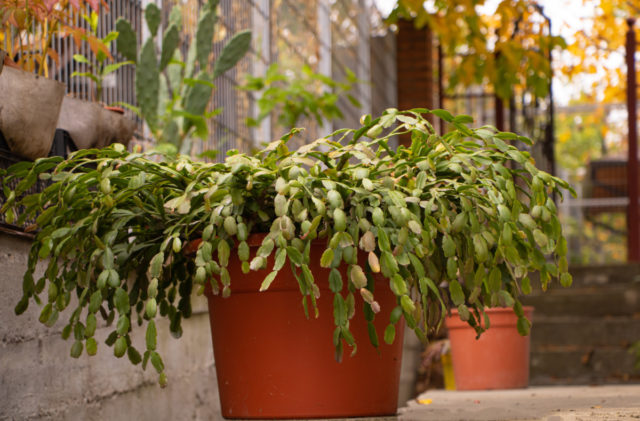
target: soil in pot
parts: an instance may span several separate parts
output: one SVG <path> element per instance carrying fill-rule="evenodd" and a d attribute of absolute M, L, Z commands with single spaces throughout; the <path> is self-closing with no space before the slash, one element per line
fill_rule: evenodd
<path fill-rule="evenodd" d="M 357 353 L 351 358 L 349 346 L 345 348 L 343 362 L 337 362 L 332 338 L 335 327 L 333 316 L 333 295 L 327 284 L 329 270 L 319 266 L 320 257 L 325 248 L 324 241 L 312 244 L 310 266 L 321 292 L 318 304 L 320 315 L 318 319 L 305 317 L 298 284 L 287 263 L 266 292 L 257 291 L 268 270 L 243 274 L 237 256 L 231 259 L 229 266 L 232 293 L 230 297 L 213 296 L 208 291 L 210 317 L 218 382 L 223 416 L 227 418 L 319 418 L 387 415 L 396 414 L 403 339 L 403 324 L 399 322 L 395 342 L 390 346 L 381 340 L 392 309 L 397 305 L 395 297 L 382 277 L 376 280 L 375 296 L 382 310 L 377 314 L 375 324 L 380 341 L 380 348 L 376 349 L 370 344 L 361 298 L 356 294 L 356 313 L 349 325 L 358 345 Z M 255 236 L 250 243 L 254 254 L 263 237 Z M 346 266 L 342 271 L 346 294 Z M 270 269 L 274 263 L 272 258 L 267 264 Z M 362 254 L 358 261 L 367 259 Z"/>
<path fill-rule="evenodd" d="M 452 315 L 446 318 L 445 323 L 450 337 L 452 359 L 456 390 L 478 390 L 524 388 L 528 386 L 529 372 L 530 336 L 521 336 L 517 330 L 517 317 L 511 308 L 491 308 L 486 310 L 490 320 L 490 328 L 477 339 L 475 330 L 460 319 L 457 310 L 452 310 Z M 530 321 L 533 313 L 533 307 L 524 307 L 525 315 Z"/>

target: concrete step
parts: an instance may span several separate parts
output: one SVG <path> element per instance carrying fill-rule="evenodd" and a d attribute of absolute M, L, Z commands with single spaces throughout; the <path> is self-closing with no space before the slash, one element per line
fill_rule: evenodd
<path fill-rule="evenodd" d="M 609 265 L 574 265 L 570 266 L 569 271 L 572 275 L 573 279 L 573 287 L 594 286 L 599 286 L 615 284 L 625 284 L 640 283 L 640 264 L 611 264 Z M 555 282 L 551 289 L 556 289 L 563 288 Z M 537 279 L 537 274 L 531 273 L 531 280 Z M 535 281 L 532 285 L 538 284 Z"/>
<path fill-rule="evenodd" d="M 535 314 L 547 317 L 572 316 L 591 317 L 621 316 L 634 317 L 640 315 L 640 283 L 620 283 L 601 286 L 590 286 L 553 289 L 543 293 L 533 292 L 530 296 L 522 296 L 522 302 L 527 305 L 535 306 Z"/>
<path fill-rule="evenodd" d="M 581 266 L 573 265 L 569 268 L 574 280 L 574 286 L 593 286 L 611 284 L 617 284 L 640 283 L 640 264 L 613 264 L 609 265 L 585 265 Z"/>
<path fill-rule="evenodd" d="M 564 384 L 611 384 L 631 382 L 640 382 L 640 371 L 634 369 L 634 357 L 628 351 L 626 347 L 618 346 L 601 347 L 583 346 L 569 346 L 565 347 L 548 347 L 544 350 L 531 351 L 530 384 L 535 385 Z"/>
<path fill-rule="evenodd" d="M 640 339 L 640 265 L 611 265 L 607 266 L 574 266 L 570 269 L 574 279 L 572 288 L 565 288 L 555 285 L 544 293 L 538 289 L 522 300 L 525 304 L 535 306 L 531 342 L 531 362 L 530 385 L 585 384 L 610 384 L 640 382 L 640 370 L 634 369 L 635 357 L 628 352 L 629 345 Z"/>
<path fill-rule="evenodd" d="M 531 348 L 533 352 L 545 350 L 554 347 L 586 347 L 617 346 L 626 348 L 632 343 L 640 339 L 640 318 L 617 317 L 597 318 L 575 317 L 554 317 L 534 316 L 531 340 Z"/>

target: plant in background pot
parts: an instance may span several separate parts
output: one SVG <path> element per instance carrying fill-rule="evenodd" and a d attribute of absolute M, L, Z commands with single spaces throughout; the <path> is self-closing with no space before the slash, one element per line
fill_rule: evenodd
<path fill-rule="evenodd" d="M 241 89 L 260 93 L 256 102 L 259 108 L 259 113 L 256 119 L 248 118 L 246 123 L 250 126 L 256 126 L 274 111 L 278 117 L 277 121 L 282 127 L 289 128 L 295 127 L 302 117 L 314 118 L 321 128 L 325 121 L 343 118 L 343 114 L 337 104 L 340 99 L 344 97 L 356 107 L 360 108 L 360 103 L 349 92 L 359 81 L 351 69 L 345 68 L 346 81 L 338 82 L 325 75 L 313 71 L 308 65 L 304 65 L 300 74 L 296 74 L 292 71 L 283 71 L 276 62 L 269 66 L 264 77 L 248 75 L 245 84 L 240 86 Z"/>
<path fill-rule="evenodd" d="M 195 292 L 209 296 L 212 333 L 223 416 L 247 418 L 358 416 L 396 413 L 403 319 L 421 339 L 439 326 L 450 305 L 457 308 L 461 318 L 481 333 L 485 307 L 511 305 L 524 331 L 529 327 L 518 297 L 527 288 L 529 271 L 540 271 L 544 286 L 557 276 L 567 285 L 566 246 L 550 195 L 568 186 L 564 181 L 536 169 L 529 154 L 505 143 L 509 139 L 527 142 L 526 138 L 487 127 L 468 129 L 470 117 L 423 109 L 400 112 L 391 108 L 378 118 L 364 117 L 358 130 L 343 129 L 291 152 L 286 145 L 293 132 L 252 156 L 231 152 L 224 163 L 194 162 L 183 156 L 158 162 L 143 154 L 128 154 L 122 146 L 76 152 L 69 159 L 51 158 L 15 165 L 4 174 L 3 184 L 21 180 L 2 209 L 8 219 L 19 205 L 26 208 L 22 218 L 37 215 L 37 231 L 24 280 L 24 295 L 15 310 L 20 314 L 47 289 L 40 320 L 51 325 L 69 305 L 73 307 L 62 337 L 74 336 L 70 355 L 95 354 L 98 346 L 94 337 L 98 315 L 116 324 L 106 341 L 118 358 L 126 354 L 134 364 L 151 362 L 165 384 L 164 366 L 156 343 L 156 319 L 166 317 L 175 336 L 181 335 L 181 320 L 191 315 L 190 297 Z M 450 122 L 454 130 L 440 137 L 423 115 L 431 113 Z M 136 350 L 131 337 L 133 324 L 146 325 L 146 350 Z M 22 197 L 22 192 L 40 177 L 54 182 L 41 194 Z M 392 150 L 388 145 L 390 137 L 410 133 L 412 145 Z M 50 259 L 42 279 L 33 278 L 38 259 Z"/>
<path fill-rule="evenodd" d="M 87 4 L 96 10 L 99 6 L 99 0 L 91 0 L 70 2 L 66 0 L 8 0 L 0 4 L 0 23 L 2 23 L 4 39 L 12 41 L 6 43 L 10 59 L 15 59 L 22 70 L 5 66 L 0 68 L 0 90 L 4 97 L 13 99 L 5 102 L 0 110 L 0 128 L 12 152 L 29 159 L 47 156 L 51 148 L 65 88 L 62 83 L 47 79 L 49 75 L 48 59 L 59 62 L 58 53 L 51 47 L 56 37 L 72 36 L 78 45 L 85 39 L 96 54 L 100 50 L 106 55 L 110 55 L 107 49 L 90 34 L 75 24 L 75 16 L 88 8 Z"/>
<path fill-rule="evenodd" d="M 150 35 L 138 53 L 137 48 L 137 38 L 130 22 L 123 18 L 118 19 L 115 26 L 119 34 L 116 45 L 120 54 L 133 62 L 136 69 L 135 89 L 138 107 L 122 104 L 135 111 L 146 123 L 159 149 L 170 154 L 183 153 L 190 154 L 193 136 L 206 139 L 209 133 L 207 121 L 221 110 L 206 111 L 215 87 L 213 81 L 234 66 L 246 54 L 251 44 L 251 32 L 247 30 L 236 33 L 225 45 L 213 64 L 210 58 L 213 48 L 213 40 L 218 18 L 217 11 L 218 0 L 210 0 L 203 4 L 194 39 L 189 42 L 187 56 L 184 62 L 180 51 L 182 16 L 179 6 L 174 6 L 171 11 L 168 24 L 162 36 L 161 50 L 157 51 L 160 44 L 157 38 L 161 20 L 161 12 L 155 4 L 151 3 L 146 7 L 144 15 Z"/>
<path fill-rule="evenodd" d="M 72 77 L 85 77 L 90 79 L 95 85 L 95 92 L 91 92 L 94 101 L 98 102 L 103 100 L 104 80 L 110 75 L 123 66 L 133 64 L 133 61 L 124 61 L 113 63 L 108 63 L 109 57 L 104 51 L 100 50 L 95 55 L 95 60 L 91 61 L 89 58 L 82 54 L 75 54 L 73 58 L 80 65 L 86 66 L 86 71 L 77 71 L 72 74 Z M 91 14 L 81 16 L 89 25 L 90 33 L 97 37 L 99 15 L 93 10 Z M 98 40 L 103 44 L 107 51 L 110 49 L 112 42 L 116 40 L 119 34 L 115 31 L 111 31 L 103 38 Z"/>

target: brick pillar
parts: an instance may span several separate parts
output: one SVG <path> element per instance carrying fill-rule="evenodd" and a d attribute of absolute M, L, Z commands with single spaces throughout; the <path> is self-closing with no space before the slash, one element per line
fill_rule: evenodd
<path fill-rule="evenodd" d="M 429 28 L 415 29 L 412 22 L 404 20 L 398 20 L 398 25 L 396 61 L 397 67 L 397 82 L 398 106 L 400 110 L 415 108 L 434 108 L 434 79 L 433 75 L 434 53 L 432 34 Z M 410 144 L 410 136 L 400 137 L 400 143 L 406 145 Z M 433 122 L 431 114 L 428 119 Z"/>

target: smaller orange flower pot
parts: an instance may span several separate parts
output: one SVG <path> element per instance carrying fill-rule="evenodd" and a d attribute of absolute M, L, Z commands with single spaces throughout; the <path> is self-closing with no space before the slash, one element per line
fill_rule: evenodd
<path fill-rule="evenodd" d="M 475 330 L 460 319 L 457 310 L 452 310 L 452 315 L 445 318 L 445 324 L 448 330 L 451 348 L 454 376 L 457 390 L 481 390 L 523 388 L 527 387 L 529 382 L 529 362 L 530 336 L 521 336 L 517 330 L 517 317 L 511 308 L 490 308 L 485 310 L 490 319 L 490 328 L 477 339 Z M 533 313 L 533 307 L 524 307 L 524 314 L 530 321 Z"/>

